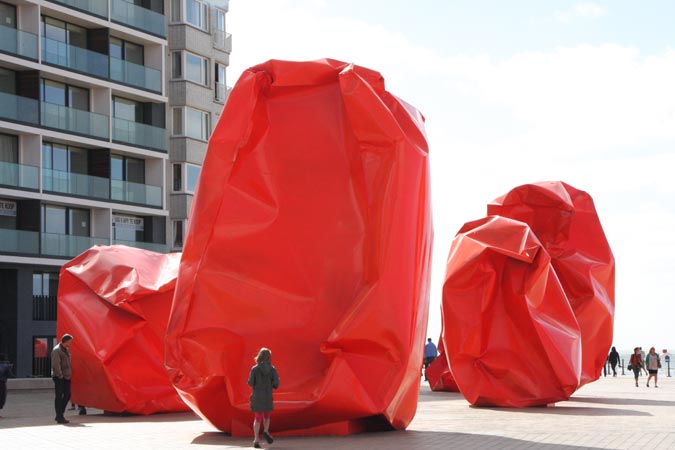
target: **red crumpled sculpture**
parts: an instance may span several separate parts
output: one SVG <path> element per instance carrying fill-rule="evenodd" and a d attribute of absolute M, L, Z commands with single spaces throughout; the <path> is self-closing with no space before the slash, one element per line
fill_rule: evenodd
<path fill-rule="evenodd" d="M 144 414 L 189 410 L 171 384 L 164 366 L 164 340 L 179 266 L 180 254 L 161 254 L 135 248 L 116 246 L 95 246 L 64 265 L 61 270 L 58 294 L 57 332 L 59 336 L 68 333 L 74 336 L 70 349 L 72 353 L 72 401 L 77 404 L 113 412 Z"/>
<path fill-rule="evenodd" d="M 601 375 L 613 337 L 615 264 L 613 255 L 603 230 L 590 195 L 562 182 L 542 182 L 519 186 L 488 205 L 488 215 L 498 215 L 527 223 L 551 256 L 552 264 L 575 314 L 581 331 L 582 347 L 582 364 L 581 385 L 597 380 Z"/>
<path fill-rule="evenodd" d="M 452 365 L 452 373 L 464 397 L 473 405 L 522 407 L 545 404 L 568 399 L 577 388 L 581 371 L 581 338 L 578 324 L 568 300 L 551 264 L 551 259 L 537 238 L 525 223 L 498 216 L 492 216 L 465 224 L 454 239 L 448 259 L 445 283 L 443 289 L 442 314 L 444 323 L 443 344 Z"/>
<path fill-rule="evenodd" d="M 425 373 L 432 391 L 460 392 L 456 382 L 451 372 L 442 342 L 442 336 L 439 340 L 438 351 L 438 357 L 426 368 Z"/>
<path fill-rule="evenodd" d="M 353 432 L 407 427 L 416 412 L 428 312 L 428 292 L 432 235 L 427 144 L 420 112 L 385 91 L 382 75 L 371 70 L 332 60 L 307 62 L 270 61 L 246 70 L 234 87 L 210 142 L 193 205 L 167 338 L 167 364 L 172 381 L 186 402 L 201 416 L 221 430 L 236 435 L 252 435 L 247 378 L 258 349 L 269 346 L 282 382 L 276 393 L 271 431 L 289 434 L 345 434 Z"/>

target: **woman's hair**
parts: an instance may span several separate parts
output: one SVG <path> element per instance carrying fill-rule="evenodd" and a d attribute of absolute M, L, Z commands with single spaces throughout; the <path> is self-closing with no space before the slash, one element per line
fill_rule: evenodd
<path fill-rule="evenodd" d="M 259 364 L 263 362 L 270 362 L 271 360 L 271 351 L 267 348 L 261 348 L 257 355 L 255 359 L 256 363 Z"/>
<path fill-rule="evenodd" d="M 651 353 L 653 350 L 655 353 L 655 347 L 651 347 L 649 351 Z"/>
<path fill-rule="evenodd" d="M 634 352 L 637 352 L 639 349 L 639 347 L 635 347 L 634 350 Z"/>

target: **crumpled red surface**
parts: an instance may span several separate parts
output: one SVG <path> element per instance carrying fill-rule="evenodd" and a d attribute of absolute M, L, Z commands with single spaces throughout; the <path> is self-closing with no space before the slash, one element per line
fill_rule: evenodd
<path fill-rule="evenodd" d="M 180 254 L 161 254 L 130 247 L 116 246 L 95 246 L 64 265 L 61 270 L 58 294 L 57 334 L 69 333 L 75 337 L 70 348 L 72 355 L 72 401 L 77 404 L 113 412 L 144 414 L 189 410 L 170 383 L 164 364 L 164 340 L 179 266 Z"/>
<path fill-rule="evenodd" d="M 444 350 L 441 337 L 439 340 L 438 351 L 438 357 L 426 368 L 425 373 L 430 387 L 432 391 L 460 392 L 456 382 L 453 376 L 448 363 L 447 356 Z"/>
<path fill-rule="evenodd" d="M 581 385 L 597 380 L 601 375 L 613 338 L 615 261 L 590 195 L 563 182 L 543 182 L 518 186 L 488 205 L 488 215 L 499 215 L 527 223 L 550 255 L 552 264 L 575 314 L 581 331 L 582 345 L 582 364 Z"/>
<path fill-rule="evenodd" d="M 221 430 L 236 435 L 252 435 L 247 376 L 259 347 L 269 347 L 282 382 L 275 394 L 271 431 L 284 434 L 344 434 L 361 431 L 407 427 L 416 410 L 428 312 L 428 291 L 432 235 L 428 159 L 422 116 L 416 109 L 385 91 L 383 79 L 378 72 L 332 60 L 307 62 L 270 61 L 246 70 L 234 87 L 211 139 L 193 205 L 167 338 L 167 364 L 172 381 L 187 403 L 201 416 Z"/>
<path fill-rule="evenodd" d="M 448 259 L 445 283 L 443 289 L 442 314 L 444 323 L 443 344 L 452 365 L 452 373 L 464 397 L 473 405 L 521 407 L 540 405 L 568 399 L 578 386 L 581 372 L 581 338 L 577 320 L 551 264 L 551 259 L 537 238 L 525 223 L 497 216 L 493 216 L 465 224 L 454 239 Z"/>

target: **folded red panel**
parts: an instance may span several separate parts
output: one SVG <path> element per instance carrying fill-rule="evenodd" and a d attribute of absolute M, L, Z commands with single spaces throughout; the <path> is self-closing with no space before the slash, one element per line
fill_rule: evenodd
<path fill-rule="evenodd" d="M 113 412 L 126 412 L 138 414 L 189 410 L 170 383 L 164 364 L 164 340 L 179 266 L 180 254 L 163 254 L 122 246 L 97 246 L 85 252 L 62 267 L 59 284 L 58 297 L 57 332 L 59 336 L 65 333 L 73 334 L 72 355 L 72 402 Z"/>
<path fill-rule="evenodd" d="M 457 385 L 451 372 L 442 342 L 442 336 L 439 340 L 438 351 L 438 357 L 426 368 L 425 373 L 432 391 L 459 392 L 459 388 Z"/>
<path fill-rule="evenodd" d="M 581 385 L 599 379 L 613 339 L 615 262 L 590 195 L 562 182 L 543 182 L 519 186 L 488 205 L 488 215 L 499 215 L 527 223 L 549 254 L 554 268 L 574 312 L 581 331 L 582 345 L 582 364 Z"/>
<path fill-rule="evenodd" d="M 445 283 L 443 289 L 442 313 L 444 330 L 443 345 L 452 364 L 452 373 L 462 393 L 471 404 L 522 407 L 545 404 L 568 399 L 578 386 L 581 368 L 581 340 L 578 324 L 560 283 L 552 267 L 549 255 L 526 224 L 502 217 L 494 216 L 465 224 L 454 239 L 448 259 Z"/>
<path fill-rule="evenodd" d="M 289 434 L 344 434 L 367 430 L 407 427 L 416 409 L 428 311 L 428 290 L 432 233 L 427 149 L 421 113 L 385 90 L 383 78 L 378 72 L 332 60 L 309 62 L 270 61 L 245 71 L 235 86 L 210 141 L 192 210 L 167 338 L 167 364 L 173 384 L 196 412 L 220 429 L 237 435 L 251 435 L 250 390 L 246 384 L 253 357 L 262 345 L 270 348 L 282 382 L 275 396 L 272 430 Z"/>

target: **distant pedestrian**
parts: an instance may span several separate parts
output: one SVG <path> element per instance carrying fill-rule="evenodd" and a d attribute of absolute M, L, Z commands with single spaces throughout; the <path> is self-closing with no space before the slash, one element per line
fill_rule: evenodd
<path fill-rule="evenodd" d="M 423 362 L 425 371 L 425 381 L 428 381 L 426 374 L 426 370 L 429 365 L 437 358 L 438 354 L 437 347 L 433 342 L 431 338 L 428 338 L 427 343 L 425 346 L 424 358 Z"/>
<path fill-rule="evenodd" d="M 261 448 L 259 438 L 261 421 L 264 425 L 263 437 L 270 445 L 274 440 L 269 432 L 270 418 L 273 409 L 273 389 L 279 388 L 279 377 L 276 369 L 271 363 L 271 351 L 266 348 L 261 348 L 255 359 L 256 363 L 252 368 L 249 375 L 248 384 L 253 390 L 250 399 L 250 407 L 255 416 L 253 425 L 254 437 L 253 448 Z"/>
<path fill-rule="evenodd" d="M 620 356 L 615 347 L 612 347 L 612 348 L 608 357 L 608 358 L 611 368 L 613 372 L 613 377 L 617 377 L 616 367 L 620 360 Z"/>
<path fill-rule="evenodd" d="M 645 375 L 648 375 L 648 372 L 646 366 L 645 368 L 646 355 L 641 346 L 639 349 L 641 357 L 641 368 Z"/>
<path fill-rule="evenodd" d="M 633 371 L 635 378 L 635 386 L 638 387 L 638 379 L 641 372 L 642 362 L 642 358 L 639 347 L 634 347 L 634 353 L 630 356 L 629 368 Z"/>
<path fill-rule="evenodd" d="M 655 347 L 651 347 L 646 357 L 646 362 L 645 364 L 648 370 L 649 375 L 647 381 L 647 387 L 649 387 L 649 383 L 652 378 L 654 378 L 654 387 L 658 389 L 658 370 L 661 366 L 660 357 L 655 351 Z"/>
<path fill-rule="evenodd" d="M 69 349 L 72 343 L 73 337 L 68 334 L 64 334 L 59 344 L 54 347 L 51 358 L 52 366 L 52 376 L 55 386 L 55 413 L 56 411 L 55 421 L 61 424 L 66 424 L 70 422 L 63 416 L 70 399 L 71 389 L 71 357 Z"/>
<path fill-rule="evenodd" d="M 6 358 L 4 354 L 0 354 L 0 410 L 3 409 L 6 402 L 7 394 L 7 382 L 8 378 L 12 375 L 12 365 Z"/>

